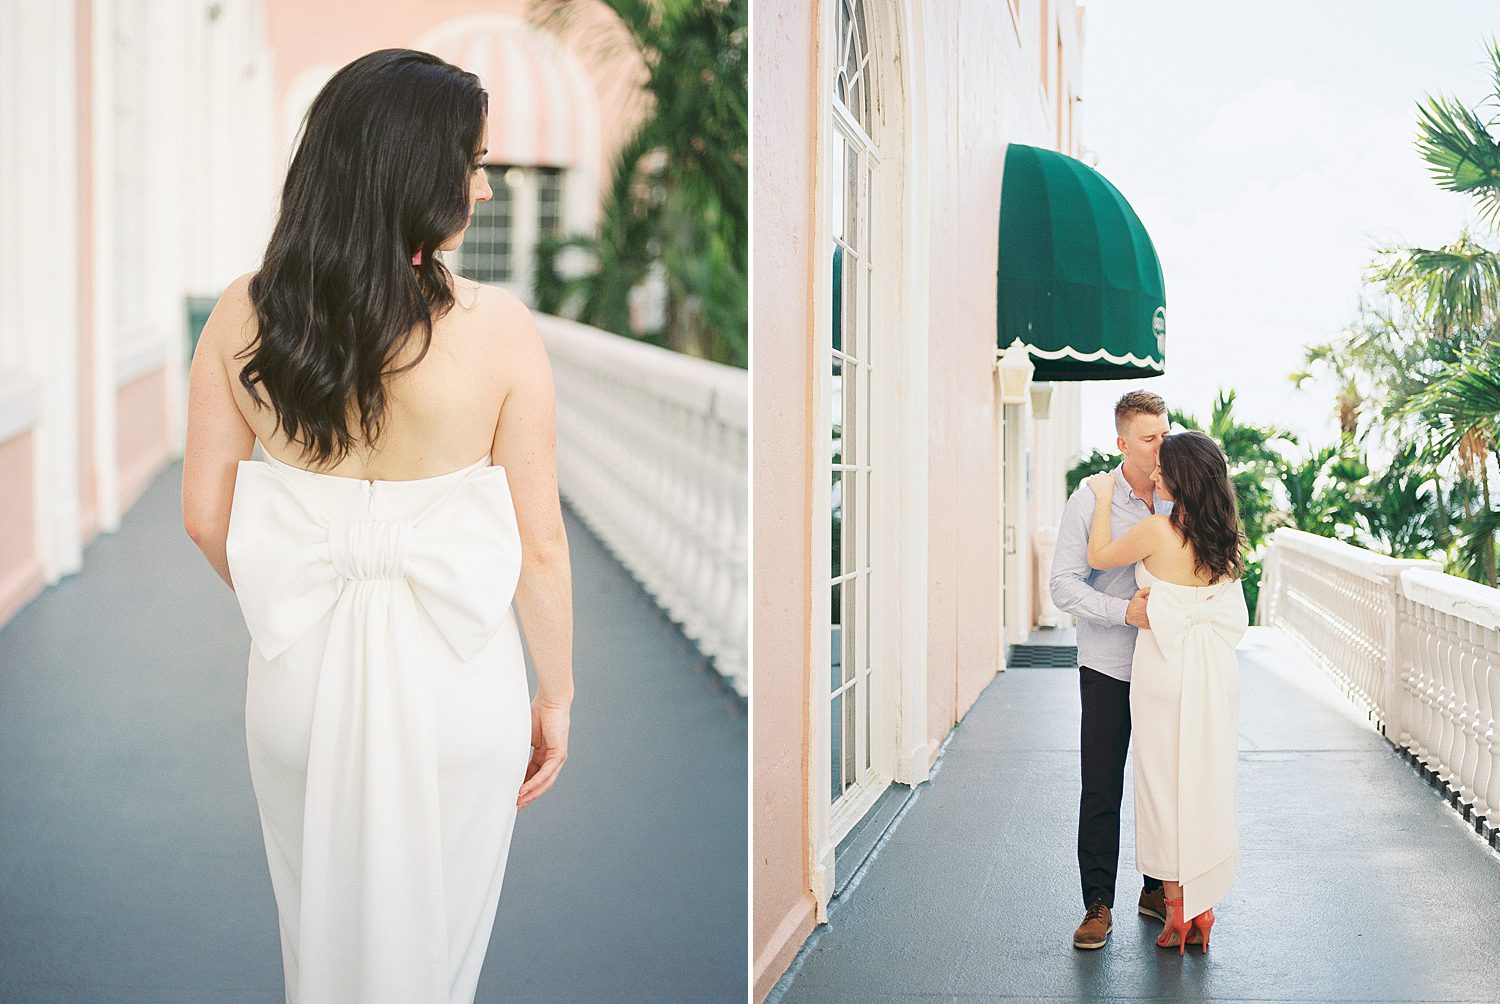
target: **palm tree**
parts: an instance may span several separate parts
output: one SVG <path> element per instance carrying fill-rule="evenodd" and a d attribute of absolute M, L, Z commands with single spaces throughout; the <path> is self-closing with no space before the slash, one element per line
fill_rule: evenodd
<path fill-rule="evenodd" d="M 605 55 L 624 41 L 636 50 L 645 69 L 646 118 L 616 158 L 613 182 L 606 194 L 599 233 L 543 243 L 538 250 L 538 305 L 543 309 L 573 311 L 580 320 L 631 336 L 629 296 L 657 267 L 667 288 L 666 324 L 656 337 L 673 348 L 743 367 L 748 364 L 748 0 L 532 0 L 532 19 L 565 32 L 574 29 L 581 14 L 608 7 L 617 23 L 590 31 L 590 49 Z M 554 267 L 559 253 L 569 247 L 588 250 L 593 265 L 583 276 L 565 277 Z"/>
<path fill-rule="evenodd" d="M 1442 550 L 1443 527 L 1447 521 L 1439 519 L 1435 472 L 1423 463 L 1421 451 L 1409 444 L 1397 454 L 1383 473 L 1360 484 L 1353 497 L 1354 512 L 1359 525 L 1375 548 L 1396 558 L 1431 558 L 1435 551 Z"/>
<path fill-rule="evenodd" d="M 1354 500 L 1358 483 L 1370 475 L 1369 469 L 1355 451 L 1352 437 L 1345 437 L 1339 447 L 1324 447 L 1299 460 L 1283 460 L 1277 466 L 1277 477 L 1287 501 L 1286 510 L 1290 525 L 1302 531 L 1345 540 L 1352 539 L 1356 509 Z"/>
<path fill-rule="evenodd" d="M 1500 447 L 1496 418 L 1500 403 L 1495 367 L 1500 361 L 1494 334 L 1500 321 L 1500 254 L 1465 230 L 1454 242 L 1435 248 L 1383 248 L 1368 277 L 1396 307 L 1385 324 L 1352 335 L 1334 353 L 1324 354 L 1322 345 L 1308 351 L 1309 364 L 1324 361 L 1346 365 L 1345 375 L 1363 370 L 1366 383 L 1385 405 L 1373 426 L 1393 445 L 1422 444 L 1422 466 L 1435 475 L 1429 489 L 1411 463 L 1394 464 L 1377 483 L 1393 494 L 1365 512 L 1367 529 L 1393 549 L 1415 540 L 1398 525 L 1403 506 L 1424 500 L 1438 522 L 1430 529 L 1433 540 L 1464 539 L 1467 558 L 1450 560 L 1450 567 L 1496 586 L 1496 516 L 1489 469 Z M 1490 128 L 1498 119 L 1487 111 L 1500 108 L 1500 44 L 1491 39 L 1486 48 L 1491 70 L 1491 91 L 1474 107 L 1449 97 L 1427 96 L 1418 106 L 1418 150 L 1440 188 L 1469 195 L 1492 238 L 1500 221 L 1500 146 Z M 1456 482 L 1446 492 L 1444 475 Z"/>

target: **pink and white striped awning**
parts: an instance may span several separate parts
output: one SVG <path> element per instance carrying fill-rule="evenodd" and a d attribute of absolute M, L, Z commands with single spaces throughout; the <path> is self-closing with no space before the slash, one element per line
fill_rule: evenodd
<path fill-rule="evenodd" d="M 514 16 L 497 14 L 462 17 L 447 21 L 421 36 L 414 47 L 434 54 L 478 75 L 489 95 L 487 162 L 503 164 L 593 168 L 600 142 L 597 101 L 592 82 L 578 58 L 554 34 Z"/>

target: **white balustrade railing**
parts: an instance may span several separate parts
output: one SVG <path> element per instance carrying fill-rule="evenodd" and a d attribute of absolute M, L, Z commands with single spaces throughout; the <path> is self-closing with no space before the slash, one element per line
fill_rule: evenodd
<path fill-rule="evenodd" d="M 1492 822 L 1500 822 L 1500 730 L 1494 713 L 1500 706 L 1500 590 L 1433 571 L 1411 570 L 1401 575 L 1398 605 L 1400 626 L 1402 729 L 1397 741 L 1457 794 L 1458 801 Z"/>
<path fill-rule="evenodd" d="M 741 695 L 747 691 L 748 594 L 748 372 L 687 356 L 553 316 L 536 316 L 552 365 L 557 397 L 559 489 L 572 507 Z"/>
<path fill-rule="evenodd" d="M 1420 764 L 1491 840 L 1500 834 L 1500 685 L 1500 591 L 1443 573 L 1437 562 L 1389 558 L 1323 537 L 1284 528 L 1277 531 L 1266 553 L 1257 622 L 1278 628 L 1301 644 L 1312 660 L 1330 673 L 1391 742 Z"/>
<path fill-rule="evenodd" d="M 1396 648 L 1396 601 L 1398 577 L 1409 568 L 1441 569 L 1439 564 L 1429 561 L 1391 558 L 1332 539 L 1287 528 L 1277 530 L 1263 560 L 1263 574 L 1257 614 L 1258 623 L 1276 626 L 1301 643 L 1312 659 L 1336 679 L 1350 697 L 1387 735 L 1392 734 L 1389 715 L 1397 702 L 1392 669 Z"/>

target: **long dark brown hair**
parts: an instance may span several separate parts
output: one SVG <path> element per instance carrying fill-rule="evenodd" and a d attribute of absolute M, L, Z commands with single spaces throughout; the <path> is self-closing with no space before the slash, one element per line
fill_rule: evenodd
<path fill-rule="evenodd" d="M 1158 455 L 1161 477 L 1174 501 L 1169 520 L 1180 536 L 1192 547 L 1196 570 L 1215 582 L 1228 578 L 1238 578 L 1244 573 L 1243 550 L 1246 540 L 1241 525 L 1234 488 L 1229 478 L 1226 457 L 1217 443 L 1209 436 L 1196 430 L 1175 432 L 1163 437 Z"/>
<path fill-rule="evenodd" d="M 431 252 L 465 225 L 470 182 L 487 110 L 487 95 L 476 76 L 429 54 L 407 49 L 384 49 L 361 56 L 335 73 L 312 102 L 282 190 L 279 214 L 260 268 L 248 286 L 260 326 L 256 339 L 237 356 L 250 355 L 238 378 L 259 406 L 263 389 L 288 440 L 301 446 L 315 467 L 342 460 L 357 442 L 375 443 L 386 413 L 385 377 L 415 367 L 430 349 L 433 321 L 447 314 L 454 302 L 448 270 Z M 408 365 L 386 370 L 413 334 L 421 338 L 421 352 Z M 358 428 L 350 429 L 350 402 L 357 404 Z M 410 263 L 418 248 L 425 249 L 419 267 Z"/>

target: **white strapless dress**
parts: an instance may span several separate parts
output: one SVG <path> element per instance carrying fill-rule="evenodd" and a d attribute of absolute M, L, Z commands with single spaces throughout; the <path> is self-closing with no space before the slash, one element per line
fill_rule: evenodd
<path fill-rule="evenodd" d="M 1239 579 L 1208 586 L 1183 586 L 1155 578 L 1139 562 L 1136 566 L 1137 585 L 1151 588 L 1147 611 L 1152 628 L 1139 631 L 1133 660 L 1130 691 L 1137 867 L 1143 874 L 1183 884 L 1183 917 L 1192 918 L 1215 905 L 1232 888 L 1237 860 L 1236 802 L 1240 681 L 1235 647 L 1248 629 L 1248 611 Z"/>
<path fill-rule="evenodd" d="M 529 695 L 521 641 L 512 602 L 520 571 L 521 545 L 505 469 L 483 457 L 457 472 L 411 481 L 368 481 L 312 472 L 271 459 L 239 463 L 228 535 L 228 566 L 251 639 L 246 716 L 249 761 L 279 917 L 287 1000 L 294 1004 L 471 1004 L 491 934 L 530 747 Z"/>

